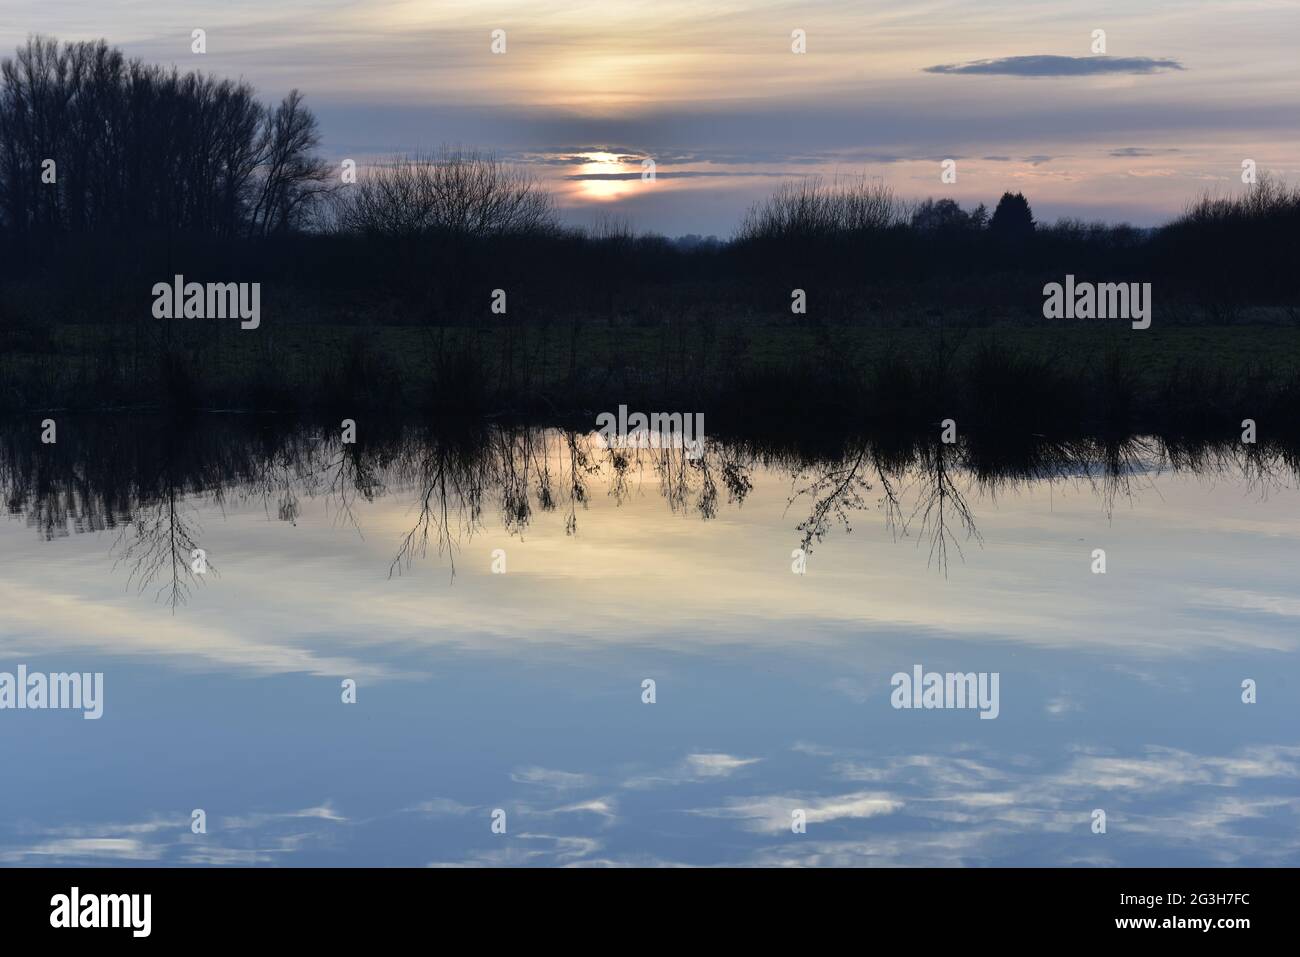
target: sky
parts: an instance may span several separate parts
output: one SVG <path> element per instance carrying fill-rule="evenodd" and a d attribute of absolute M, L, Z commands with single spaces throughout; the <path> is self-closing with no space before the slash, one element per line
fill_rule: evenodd
<path fill-rule="evenodd" d="M 790 3 L 747 0 L 606 0 L 557 4 L 544 0 L 292 0 L 272 5 L 255 0 L 6 0 L 0 19 L 0 48 L 10 49 L 35 32 L 70 40 L 104 37 L 135 57 L 249 80 L 267 100 L 299 87 L 320 119 L 326 156 L 365 164 L 446 145 L 485 149 L 531 168 L 555 191 L 565 219 L 579 223 L 613 218 L 656 233 L 730 235 L 748 207 L 785 180 L 809 176 L 881 179 L 907 198 L 950 196 L 967 205 L 994 203 L 1004 190 L 1025 191 L 1040 221 L 1065 216 L 1149 224 L 1166 221 L 1203 191 L 1239 191 L 1243 159 L 1295 181 L 1300 175 L 1299 0 L 1126 0 L 1122 2 L 897 0 Z M 192 30 L 206 30 L 207 53 L 191 53 Z M 944 159 L 956 160 L 956 183 L 940 181 Z M 505 30 L 505 52 L 492 53 L 493 30 Z M 806 53 L 791 52 L 795 30 L 804 30 Z M 645 159 L 655 160 L 655 180 L 641 179 Z M 1093 53 L 1096 30 L 1105 32 L 1105 54 Z"/>
<path fill-rule="evenodd" d="M 603 468 L 570 535 L 562 506 L 510 535 L 489 503 L 474 536 L 460 536 L 455 580 L 434 550 L 389 579 L 391 558 L 415 519 L 416 488 L 354 502 L 356 526 L 341 519 L 337 502 L 304 493 L 295 523 L 277 520 L 274 502 L 238 493 L 182 501 L 218 571 L 175 611 L 130 585 L 114 530 L 45 539 L 17 516 L 0 523 L 0 672 L 103 672 L 102 717 L 87 721 L 77 711 L 0 710 L 0 764 L 18 785 L 0 791 L 0 864 L 572 865 L 685 864 L 1293 866 L 1300 862 L 1300 716 L 1294 706 L 1300 589 L 1291 570 L 1300 528 L 1294 487 L 1259 488 L 1235 473 L 1144 475 L 1110 512 L 1086 482 L 1038 482 L 990 496 L 962 477 L 983 541 L 964 540 L 944 577 L 916 536 L 894 540 L 873 500 L 814 548 L 804 575 L 792 574 L 790 555 L 806 505 L 788 506 L 791 476 L 757 467 L 744 506 L 726 502 L 707 523 L 690 507 L 671 511 L 650 468 L 618 499 Z M 974 711 L 891 708 L 891 675 L 913 669 L 1000 674 L 1000 714 L 984 721 Z M 1107 574 L 1090 572 L 1096 546 L 1107 549 Z M 356 704 L 341 703 L 342 678 L 357 681 Z M 566 474 L 559 441 L 547 453 L 555 474 Z M 1242 679 L 1258 682 L 1258 702 L 1242 703 Z M 807 812 L 807 833 L 791 833 L 792 809 Z M 493 810 L 507 812 L 507 834 L 490 831 Z M 207 833 L 191 831 L 193 809 L 206 811 Z M 1091 831 L 1095 809 L 1107 812 L 1106 834 Z M 645 678 L 656 681 L 656 703 L 642 702 Z M 495 548 L 505 550 L 505 573 L 491 572 Z"/>

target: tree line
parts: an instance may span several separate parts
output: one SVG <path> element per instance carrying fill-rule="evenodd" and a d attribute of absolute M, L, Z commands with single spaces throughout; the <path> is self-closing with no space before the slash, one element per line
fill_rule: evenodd
<path fill-rule="evenodd" d="M 922 300 L 1015 309 L 1032 306 L 1042 282 L 1065 274 L 1169 280 L 1165 290 L 1228 315 L 1244 302 L 1300 304 L 1300 190 L 1264 176 L 1242 195 L 1202 197 L 1171 223 L 1154 230 L 1076 221 L 1039 224 L 1023 194 L 1006 192 L 991 214 L 983 204 L 968 211 L 949 198 L 908 203 L 880 182 L 809 179 L 785 184 L 750 210 L 728 242 L 682 244 L 617 226 L 584 231 L 562 225 L 553 197 L 533 175 L 484 153 L 460 149 L 393 158 L 348 181 L 319 155 L 319 123 L 296 89 L 275 104 L 263 103 L 249 84 L 131 60 L 103 40 L 64 44 L 36 35 L 0 65 L 0 273 L 71 289 L 99 288 L 107 278 L 123 287 L 175 271 L 220 269 L 349 296 L 351 303 L 393 294 L 405 322 L 476 309 L 483 292 L 512 281 L 549 309 L 637 309 L 670 283 L 703 295 L 701 283 L 711 284 L 721 305 L 742 309 L 779 300 L 795 287 L 877 287 L 870 297 L 844 297 L 845 309 L 868 300 L 906 311 Z"/>
<path fill-rule="evenodd" d="M 0 221 L 16 246 L 38 244 L 62 233 L 132 234 L 153 231 L 191 232 L 226 238 L 266 235 L 302 226 L 315 198 L 327 192 L 330 169 L 314 152 L 319 143 L 318 123 L 296 89 L 274 106 L 261 103 L 249 84 L 130 60 L 103 40 L 64 44 L 36 35 L 0 64 Z"/>

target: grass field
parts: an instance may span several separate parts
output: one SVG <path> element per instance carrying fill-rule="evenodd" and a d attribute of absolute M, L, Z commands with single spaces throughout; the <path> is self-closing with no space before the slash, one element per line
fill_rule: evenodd
<path fill-rule="evenodd" d="M 1053 326 L 999 325 L 976 327 L 833 325 L 791 320 L 678 320 L 650 324 L 591 320 L 510 325 L 489 321 L 473 326 L 447 327 L 265 323 L 256 331 L 204 321 L 120 326 L 61 324 L 9 330 L 0 359 L 0 405 L 11 411 L 56 408 L 223 408 L 282 410 L 320 407 L 412 409 L 455 408 L 478 412 L 582 413 L 623 402 L 714 411 L 768 410 L 781 403 L 895 409 L 910 403 L 921 416 L 946 403 L 1008 415 L 1034 412 L 1016 405 L 1038 403 L 1066 414 L 1070 393 L 1086 405 L 1123 406 L 1141 420 L 1172 402 L 1207 406 L 1289 398 L 1300 375 L 1300 328 L 1291 325 L 1161 326 L 1132 331 L 1127 323 L 1071 322 Z"/>

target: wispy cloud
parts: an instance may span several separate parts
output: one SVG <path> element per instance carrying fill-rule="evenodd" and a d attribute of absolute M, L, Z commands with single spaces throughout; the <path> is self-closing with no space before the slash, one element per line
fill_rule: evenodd
<path fill-rule="evenodd" d="M 1217 864 L 1295 864 L 1300 847 L 1290 823 L 1300 811 L 1300 746 L 1263 745 L 1207 756 L 1164 746 L 1119 753 L 1077 746 L 1064 761 L 962 748 L 949 753 L 881 754 L 798 744 L 794 749 L 809 760 L 800 780 L 814 782 L 792 791 L 777 777 L 779 762 L 698 751 L 654 780 L 678 788 L 684 814 L 716 831 L 725 822 L 731 829 L 726 857 L 694 859 L 697 864 L 973 865 L 1014 859 L 1056 864 L 1134 864 L 1159 854 L 1188 855 Z M 0 862 L 13 865 L 154 862 L 189 865 L 260 865 L 302 860 L 308 852 L 350 851 L 385 834 L 398 810 L 358 820 L 340 814 L 326 801 L 298 810 L 249 813 L 221 820 L 207 835 L 192 835 L 186 815 L 156 816 L 137 822 L 19 829 L 0 850 Z M 439 847 L 433 866 L 669 866 L 677 862 L 629 845 L 630 827 L 645 826 L 644 808 L 616 814 L 622 801 L 635 805 L 648 799 L 629 781 L 624 792 L 582 794 L 559 806 L 537 809 L 502 800 L 512 810 L 509 836 L 490 835 L 485 821 L 401 823 L 402 847 Z M 1105 808 L 1112 833 L 1125 839 L 1102 842 L 1090 833 L 1090 810 Z M 439 799 L 408 809 L 460 816 L 478 809 Z M 803 810 L 808 830 L 798 836 L 790 831 L 793 810 Z M 686 795 L 700 795 L 701 782 L 714 784 L 703 800 L 688 804 Z M 736 776 L 746 766 L 760 773 Z"/>
<path fill-rule="evenodd" d="M 611 823 L 617 819 L 616 802 L 612 797 L 602 797 L 578 802 L 556 808 L 548 813 L 555 814 L 593 814 L 605 819 L 607 823 Z"/>
<path fill-rule="evenodd" d="M 1228 755 L 1199 755 L 1171 748 L 1147 748 L 1129 755 L 1078 753 L 1062 768 L 1051 770 L 1021 759 L 999 767 L 966 757 L 937 754 L 878 756 L 866 760 L 836 759 L 833 778 L 870 783 L 875 790 L 844 793 L 801 794 L 734 797 L 717 806 L 693 810 L 699 816 L 735 819 L 746 832 L 790 835 L 791 811 L 805 809 L 809 830 L 781 846 L 758 848 L 746 863 L 762 865 L 870 865 L 953 866 L 1000 860 L 1032 836 L 1037 843 L 1036 858 L 1059 865 L 1128 865 L 1154 851 L 1193 851 L 1201 859 L 1221 864 L 1294 863 L 1300 842 L 1261 834 L 1266 819 L 1289 835 L 1287 822 L 1300 808 L 1293 783 L 1300 775 L 1300 747 L 1260 745 Z M 1104 806 L 1113 831 L 1142 840 L 1101 846 L 1090 841 L 1090 808 Z M 849 827 L 851 819 L 891 815 L 887 830 L 867 822 Z M 1245 794 L 1235 790 L 1249 781 L 1281 792 Z M 836 821 L 842 826 L 829 833 L 812 825 Z"/>
<path fill-rule="evenodd" d="M 603 848 L 599 840 L 589 837 L 531 833 L 521 833 L 515 837 L 515 842 L 503 847 L 472 851 L 460 860 L 431 862 L 426 866 L 436 868 L 507 867 L 524 866 L 570 866 L 589 863 L 588 859 Z"/>
<path fill-rule="evenodd" d="M 192 834 L 190 815 L 154 816 L 141 821 L 46 827 L 35 830 L 36 838 L 24 845 L 0 848 L 0 863 L 11 864 L 71 865 L 143 862 L 211 866 L 250 866 L 274 863 L 309 846 L 331 843 L 339 827 L 350 823 L 347 818 L 335 811 L 328 800 L 316 806 L 281 812 L 256 812 L 214 820 L 209 833 Z M 224 843 L 226 836 L 238 832 L 237 848 Z"/>
<path fill-rule="evenodd" d="M 223 827 L 230 829 L 241 829 L 260 828 L 272 822 L 311 819 L 346 824 L 347 818 L 337 813 L 327 801 L 321 805 L 287 812 L 254 814 L 243 817 L 233 817 L 222 820 Z"/>
<path fill-rule="evenodd" d="M 904 807 L 904 801 L 890 795 L 873 792 L 852 792 L 822 797 L 805 795 L 790 795 L 729 799 L 723 806 L 696 810 L 691 812 L 700 816 L 738 819 L 747 830 L 766 833 L 790 833 L 794 812 L 802 810 L 805 822 L 809 825 L 847 819 L 858 819 L 893 813 Z"/>
<path fill-rule="evenodd" d="M 1078 703 L 1068 695 L 1062 694 L 1051 699 L 1046 703 L 1045 708 L 1046 712 L 1053 717 L 1058 717 L 1064 714 L 1080 710 Z"/>
<path fill-rule="evenodd" d="M 1108 156 L 1127 158 L 1148 157 L 1181 152 L 1176 148 L 1159 148 L 1133 147 L 1124 147 L 1115 149 L 1109 151 Z"/>
<path fill-rule="evenodd" d="M 24 848 L 18 848 L 0 852 L 0 862 L 15 863 L 38 861 L 44 864 L 70 862 L 94 862 L 157 861 L 163 856 L 162 846 L 148 844 L 136 838 L 67 838 L 38 843 Z"/>
<path fill-rule="evenodd" d="M 721 753 L 697 753 L 686 756 L 686 764 L 697 777 L 725 777 L 730 775 L 738 769 L 756 763 L 759 759 L 754 758 L 744 759 Z"/>
<path fill-rule="evenodd" d="M 1149 74 L 1172 70 L 1185 70 L 1184 66 L 1176 60 L 1167 58 L 1094 56 L 1078 57 L 1051 55 L 1029 55 L 977 60 L 956 64 L 942 64 L 924 68 L 924 72 L 942 74 L 1005 75 L 1031 77 L 1085 76 L 1111 74 Z"/>
<path fill-rule="evenodd" d="M 516 769 L 510 776 L 513 782 L 558 790 L 570 790 L 590 786 L 593 782 L 592 776 L 533 766 Z"/>
<path fill-rule="evenodd" d="M 765 177 L 787 178 L 791 174 L 781 171 L 656 171 L 656 177 L 662 179 L 712 178 Z M 563 177 L 566 181 L 633 181 L 642 179 L 642 172 L 626 172 L 624 173 L 605 173 L 573 174 Z"/>
<path fill-rule="evenodd" d="M 463 804 L 452 799 L 440 798 L 435 798 L 418 803 L 411 807 L 404 809 L 404 813 L 414 813 L 433 816 L 464 816 L 478 809 L 476 806 Z"/>
<path fill-rule="evenodd" d="M 1197 591 L 1193 600 L 1203 607 L 1214 607 L 1294 618 L 1300 616 L 1300 600 L 1284 595 L 1269 594 L 1243 589 L 1220 588 Z"/>
<path fill-rule="evenodd" d="M 677 766 L 661 773 L 636 776 L 625 781 L 623 786 L 628 789 L 639 789 L 662 786 L 671 786 L 698 781 L 723 779 L 729 777 L 737 771 L 761 760 L 757 758 L 741 758 L 722 753 L 691 753 Z"/>

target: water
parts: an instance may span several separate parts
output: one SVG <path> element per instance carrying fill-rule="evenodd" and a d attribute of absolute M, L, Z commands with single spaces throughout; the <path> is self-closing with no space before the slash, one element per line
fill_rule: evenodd
<path fill-rule="evenodd" d="M 106 416 L 60 420 L 57 445 L 41 445 L 34 424 L 6 423 L 0 469 L 10 520 L 0 526 L 0 672 L 103 672 L 103 717 L 86 721 L 77 710 L 0 710 L 0 864 L 533 865 L 663 864 L 1016 865 L 1292 865 L 1300 863 L 1296 544 L 1300 531 L 1295 455 L 1285 450 L 1169 447 L 1157 441 L 1002 449 L 905 443 L 717 441 L 698 464 L 669 449 L 610 454 L 586 435 L 551 429 L 415 430 L 360 423 L 361 444 L 343 447 L 333 432 L 241 416 L 209 416 L 179 424 Z M 999 674 L 999 711 L 892 708 L 892 675 L 924 671 Z M 206 553 L 208 573 L 193 574 L 194 548 Z M 1242 703 L 1244 680 L 1257 682 L 1257 703 Z M 1106 574 L 1093 574 L 1094 549 L 1105 549 Z M 356 703 L 343 703 L 343 679 L 356 681 Z M 192 832 L 193 810 L 204 810 L 207 833 Z"/>

